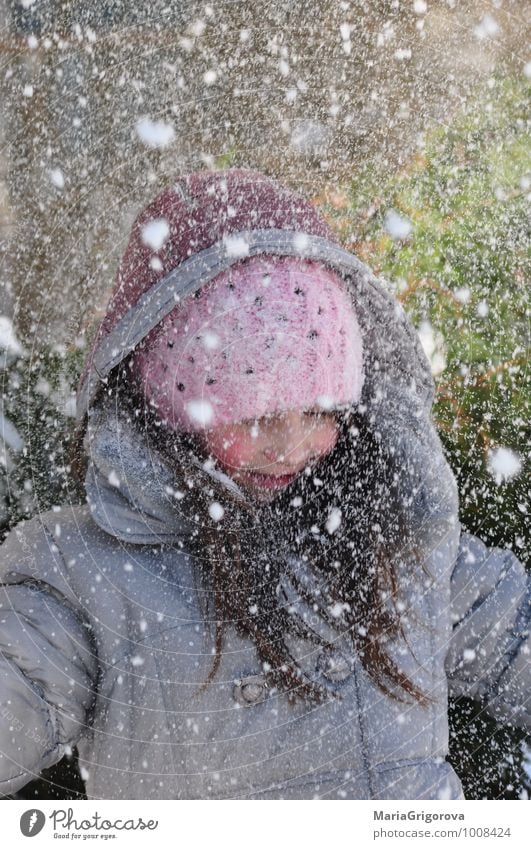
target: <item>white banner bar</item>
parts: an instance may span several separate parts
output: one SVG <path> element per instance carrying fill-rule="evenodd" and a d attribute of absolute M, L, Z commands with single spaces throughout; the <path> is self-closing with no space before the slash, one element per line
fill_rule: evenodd
<path fill-rule="evenodd" d="M 484 845 L 503 847 L 529 845 L 529 808 L 525 804 L 509 801 L 424 802 L 394 801 L 159 801 L 37 801 L 34 807 L 27 801 L 7 801 L 2 808 L 2 847 L 32 846 L 36 849 L 67 844 L 126 847 L 166 847 L 190 849 L 222 849 L 226 846 L 236 849 L 282 849 L 293 846 L 299 849 L 313 849 L 383 847 L 470 847 Z"/>

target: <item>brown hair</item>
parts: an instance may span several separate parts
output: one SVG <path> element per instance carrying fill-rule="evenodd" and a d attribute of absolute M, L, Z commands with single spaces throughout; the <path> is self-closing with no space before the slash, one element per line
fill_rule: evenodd
<path fill-rule="evenodd" d="M 305 697 L 319 701 L 330 696 L 329 689 L 304 675 L 285 643 L 285 635 L 290 633 L 331 649 L 331 645 L 289 608 L 280 579 L 286 564 L 283 553 L 287 551 L 302 559 L 318 583 L 318 598 L 290 571 L 290 580 L 302 599 L 317 608 L 328 625 L 348 635 L 367 672 L 383 692 L 398 700 L 412 699 L 425 706 L 431 701 L 397 666 L 386 648 L 393 639 L 404 637 L 397 566 L 406 558 L 410 570 L 425 568 L 415 547 L 413 526 L 407 501 L 399 496 L 393 458 L 365 417 L 350 411 L 340 416 L 340 435 L 334 450 L 318 463 L 310 476 L 302 474 L 269 505 L 242 502 L 223 485 L 208 477 L 189 458 L 202 454 L 198 440 L 191 435 L 171 433 L 142 399 L 124 362 L 111 377 L 105 391 L 118 391 L 138 427 L 143 427 L 154 450 L 160 452 L 179 477 L 193 483 L 178 506 L 196 519 L 189 546 L 198 563 L 196 592 L 206 621 L 214 632 L 215 657 L 204 687 L 213 679 L 219 666 L 227 626 L 232 625 L 240 635 L 249 637 L 254 643 L 269 680 L 292 698 Z M 344 520 L 332 535 L 322 529 L 332 505 L 340 507 Z M 83 474 L 82 430 L 78 432 L 73 458 L 78 476 Z M 217 497 L 226 509 L 222 523 L 211 520 L 208 508 Z"/>

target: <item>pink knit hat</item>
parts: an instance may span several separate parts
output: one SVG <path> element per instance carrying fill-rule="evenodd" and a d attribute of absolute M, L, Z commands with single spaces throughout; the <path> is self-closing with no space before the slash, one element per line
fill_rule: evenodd
<path fill-rule="evenodd" d="M 316 261 L 286 257 L 258 256 L 235 264 L 177 307 L 150 333 L 132 355 L 131 374 L 139 379 L 145 396 L 171 428 L 177 431 L 196 432 L 292 409 L 331 409 L 358 402 L 363 382 L 362 342 L 357 318 L 345 284 L 337 274 Z"/>

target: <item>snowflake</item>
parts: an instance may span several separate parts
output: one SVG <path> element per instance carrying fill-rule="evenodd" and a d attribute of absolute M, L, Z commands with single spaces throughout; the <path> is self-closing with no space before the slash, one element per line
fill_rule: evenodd
<path fill-rule="evenodd" d="M 159 251 L 167 240 L 170 232 L 168 221 L 164 218 L 154 219 L 146 223 L 142 228 L 141 236 L 142 242 L 151 248 L 155 251 Z"/>

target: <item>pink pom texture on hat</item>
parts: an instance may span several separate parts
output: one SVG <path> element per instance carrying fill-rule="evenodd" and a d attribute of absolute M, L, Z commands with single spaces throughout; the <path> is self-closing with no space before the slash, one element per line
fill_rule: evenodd
<path fill-rule="evenodd" d="M 173 310 L 146 338 L 132 356 L 132 375 L 140 379 L 145 396 L 171 428 L 177 431 L 196 432 L 293 409 L 332 409 L 359 401 L 363 380 L 362 340 L 356 315 L 346 285 L 339 276 L 318 262 L 296 258 L 263 256 L 237 263 Z"/>

